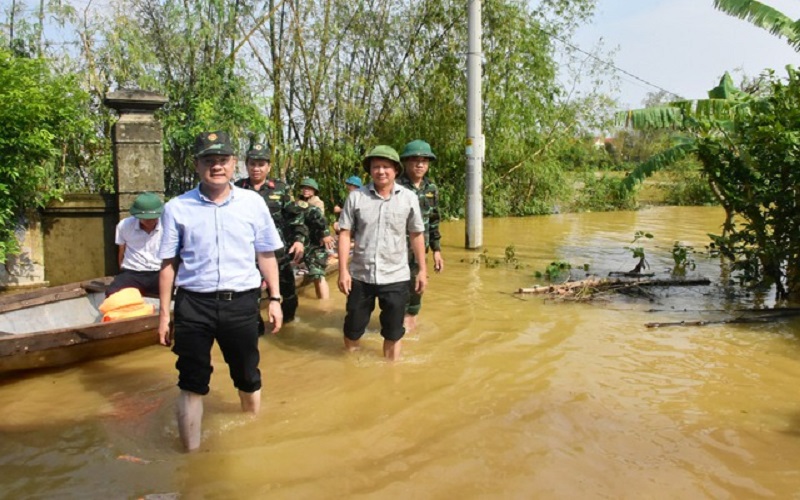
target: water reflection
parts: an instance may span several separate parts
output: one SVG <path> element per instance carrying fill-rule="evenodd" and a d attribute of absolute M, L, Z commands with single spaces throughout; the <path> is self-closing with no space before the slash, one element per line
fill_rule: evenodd
<path fill-rule="evenodd" d="M 484 225 L 487 254 L 501 258 L 507 245 L 513 245 L 523 268 L 472 264 L 479 252 L 463 250 L 463 222 L 444 224 L 446 272 L 432 277 L 417 331 L 407 337 L 404 362 L 394 365 L 382 361 L 377 322 L 370 327 L 364 350 L 349 357 L 341 350 L 342 295 L 321 303 L 306 289 L 297 321 L 276 337 L 263 339 L 264 411 L 257 419 L 242 416 L 225 370 L 216 370 L 207 402 L 202 452 L 192 456 L 180 454 L 172 415 L 175 375 L 173 354 L 158 346 L 41 375 L 9 378 L 0 382 L 0 404 L 6 410 L 0 426 L 0 489 L 9 497 L 137 496 L 178 493 L 187 497 L 232 497 L 327 498 L 339 496 L 448 498 L 455 497 L 575 498 L 792 497 L 800 488 L 800 472 L 794 462 L 800 451 L 800 406 L 795 395 L 800 366 L 796 320 L 765 324 L 649 329 L 645 322 L 695 318 L 699 309 L 727 310 L 748 305 L 718 287 L 668 290 L 650 300 L 615 300 L 596 304 L 558 303 L 512 294 L 518 288 L 534 285 L 533 273 L 556 259 L 588 265 L 593 272 L 628 270 L 635 263 L 624 249 L 638 229 L 655 234 L 647 253 L 655 273 L 665 272 L 672 266 L 668 251 L 677 239 L 700 250 L 722 221 L 722 211 L 708 208 L 663 208 L 633 213 L 562 215 L 524 219 L 486 220 Z M 697 275 L 719 276 L 718 261 L 697 257 Z"/>

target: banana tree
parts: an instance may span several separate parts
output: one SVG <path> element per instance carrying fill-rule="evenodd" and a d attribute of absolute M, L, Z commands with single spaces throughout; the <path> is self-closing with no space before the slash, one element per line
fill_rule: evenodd
<path fill-rule="evenodd" d="M 727 214 L 724 226 L 725 235 L 732 227 L 734 211 L 724 192 L 713 180 L 719 167 L 713 155 L 708 154 L 708 150 L 717 150 L 721 142 L 732 148 L 729 138 L 734 119 L 738 116 L 749 113 L 750 96 L 735 87 L 730 75 L 726 72 L 720 81 L 719 85 L 708 92 L 709 99 L 676 101 L 662 106 L 626 111 L 617 115 L 617 125 L 637 130 L 648 130 L 657 129 L 674 131 L 673 142 L 670 147 L 636 166 L 627 176 L 622 184 L 623 188 L 631 191 L 636 189 L 648 177 L 692 155 L 698 156 L 712 192 Z"/>
<path fill-rule="evenodd" d="M 734 17 L 743 19 L 758 27 L 768 30 L 771 34 L 782 37 L 796 50 L 800 50 L 800 19 L 793 20 L 783 13 L 761 2 L 753 0 L 714 0 L 714 7 L 719 10 Z"/>
<path fill-rule="evenodd" d="M 617 116 L 619 121 L 632 128 L 671 128 L 680 134 L 671 148 L 637 166 L 626 179 L 625 186 L 633 190 L 644 178 L 686 156 L 694 153 L 700 162 L 702 172 L 726 213 L 722 236 L 711 236 L 724 255 L 732 260 L 742 283 L 775 285 L 776 297 L 783 299 L 800 294 L 800 251 L 800 161 L 800 74 L 789 66 L 787 79 L 780 79 L 771 73 L 766 77 L 769 87 L 765 97 L 753 98 L 736 90 L 727 74 L 718 87 L 709 92 L 709 99 L 674 103 L 666 107 L 630 111 Z"/>

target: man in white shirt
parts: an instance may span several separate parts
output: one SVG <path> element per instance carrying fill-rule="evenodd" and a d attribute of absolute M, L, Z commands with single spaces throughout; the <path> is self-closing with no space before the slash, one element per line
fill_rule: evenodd
<path fill-rule="evenodd" d="M 119 222 L 116 228 L 115 243 L 119 246 L 118 261 L 120 268 L 120 272 L 106 290 L 106 297 L 124 288 L 138 288 L 143 295 L 158 296 L 159 288 L 159 273 L 161 266 L 161 261 L 157 254 L 159 249 L 161 237 L 161 227 L 159 220 L 165 205 L 155 193 L 145 192 L 137 197 L 130 209 L 131 217 L 126 218 Z"/>

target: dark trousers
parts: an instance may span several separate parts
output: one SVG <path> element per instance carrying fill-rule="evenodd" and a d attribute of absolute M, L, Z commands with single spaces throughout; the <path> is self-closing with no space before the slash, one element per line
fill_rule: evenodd
<path fill-rule="evenodd" d="M 259 289 L 243 292 L 228 300 L 221 299 L 178 289 L 174 304 L 174 342 L 173 351 L 179 356 L 175 366 L 179 372 L 178 386 L 183 390 L 203 395 L 209 393 L 209 384 L 213 367 L 211 363 L 211 350 L 215 339 L 219 345 L 235 387 L 244 392 L 252 393 L 261 388 L 261 375 L 258 367 L 260 359 L 257 330 Z"/>
<path fill-rule="evenodd" d="M 409 264 L 411 276 L 411 280 L 409 282 L 409 302 L 406 308 L 406 313 L 412 316 L 418 315 L 421 309 L 422 295 L 416 292 L 416 279 L 419 273 L 419 266 L 413 258 L 412 258 Z"/>
<path fill-rule="evenodd" d="M 352 287 L 347 299 L 344 326 L 344 335 L 351 340 L 358 340 L 363 336 L 375 306 L 375 302 L 377 298 L 380 309 L 381 334 L 386 340 L 397 341 L 403 337 L 405 330 L 403 323 L 406 308 L 409 298 L 409 286 L 407 281 L 381 285 L 371 284 L 352 279 Z"/>
<path fill-rule="evenodd" d="M 113 280 L 111 284 L 106 289 L 106 297 L 124 288 L 136 288 L 144 295 L 154 297 L 158 297 L 159 293 L 159 271 L 135 271 L 123 269 Z"/>
<path fill-rule="evenodd" d="M 291 262 L 291 258 L 285 254 L 278 259 L 279 273 L 279 283 L 282 299 L 281 305 L 283 316 L 283 321 L 288 322 L 293 320 L 299 303 L 296 291 L 294 271 Z"/>

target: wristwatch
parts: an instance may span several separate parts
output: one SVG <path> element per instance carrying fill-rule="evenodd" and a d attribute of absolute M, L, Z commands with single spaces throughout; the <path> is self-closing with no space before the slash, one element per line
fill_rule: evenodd
<path fill-rule="evenodd" d="M 270 296 L 269 299 L 269 301 L 282 302 L 282 298 L 279 296 Z"/>

